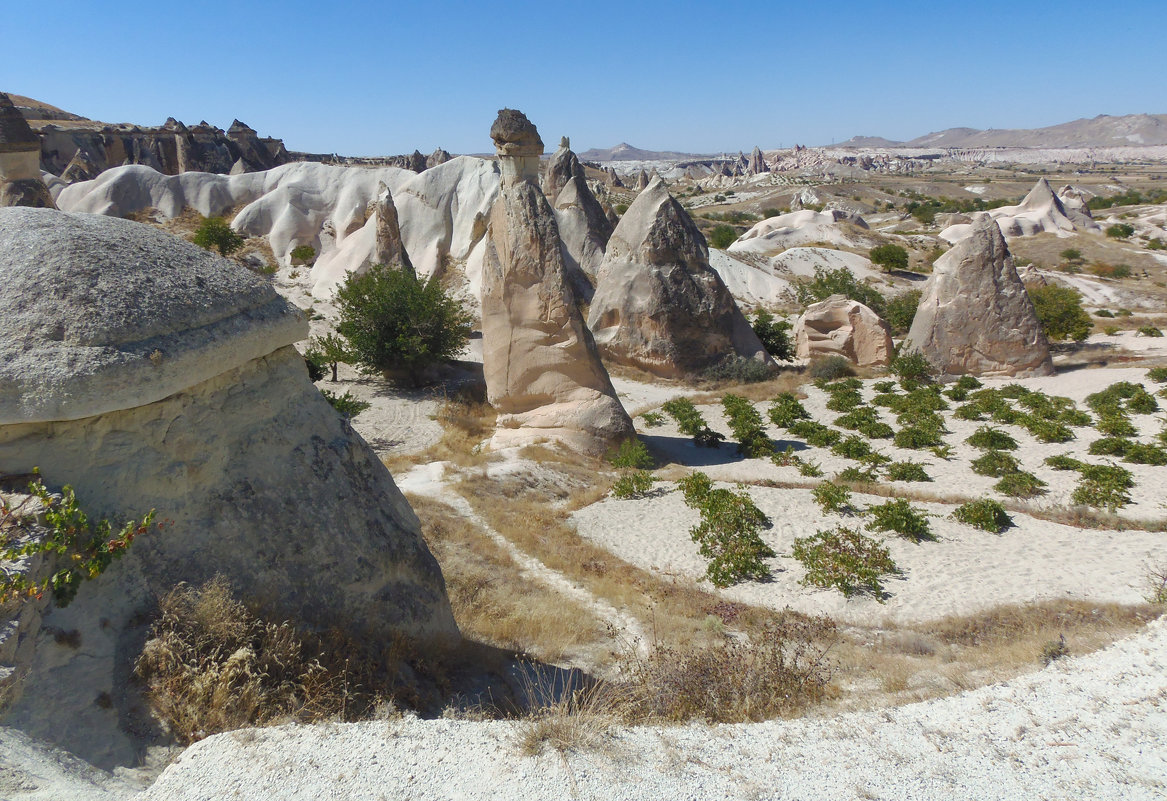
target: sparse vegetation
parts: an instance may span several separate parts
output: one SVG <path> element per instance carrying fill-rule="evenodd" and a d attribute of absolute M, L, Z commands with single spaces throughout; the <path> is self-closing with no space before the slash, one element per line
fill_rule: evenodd
<path fill-rule="evenodd" d="M 872 517 L 867 527 L 873 530 L 883 532 L 891 531 L 915 542 L 936 539 L 930 528 L 927 513 L 912 506 L 907 499 L 897 498 L 881 504 L 868 507 L 865 512 Z"/>
<path fill-rule="evenodd" d="M 637 499 L 645 497 L 652 489 L 654 478 L 651 473 L 646 470 L 634 470 L 622 476 L 615 481 L 612 488 L 612 495 L 619 499 Z"/>
<path fill-rule="evenodd" d="M 1130 237 L 1134 234 L 1135 230 L 1132 225 L 1125 223 L 1111 224 L 1104 230 L 1107 237 L 1119 239 L 1126 239 Z"/>
<path fill-rule="evenodd" d="M 770 570 L 763 560 L 777 555 L 760 537 L 759 531 L 771 523 L 743 490 L 735 491 L 714 487 L 706 473 L 694 472 L 679 482 L 686 504 L 700 512 L 702 521 L 690 530 L 691 539 L 698 544 L 700 554 L 707 559 L 706 577 L 717 587 L 725 587 L 750 579 L 764 579 L 770 575 Z"/>
<path fill-rule="evenodd" d="M 883 296 L 873 287 L 856 279 L 853 273 L 844 266 L 833 270 L 816 267 L 812 278 L 796 280 L 794 288 L 797 302 L 804 307 L 816 302 L 824 300 L 832 295 L 840 294 L 867 306 L 881 317 L 885 311 L 885 302 Z"/>
<path fill-rule="evenodd" d="M 681 397 L 670 400 L 662 405 L 663 411 L 673 418 L 682 434 L 692 437 L 695 444 L 699 447 L 717 447 L 724 437 L 721 433 L 711 430 L 701 414 L 690 399 Z"/>
<path fill-rule="evenodd" d="M 792 325 L 785 320 L 776 318 L 768 311 L 764 309 L 758 309 L 750 323 L 752 328 L 766 350 L 774 359 L 782 361 L 790 361 L 794 359 L 794 350 L 789 333 Z"/>
<path fill-rule="evenodd" d="M 829 356 L 812 360 L 807 369 L 807 375 L 813 379 L 831 380 L 855 375 L 854 365 L 847 359 L 841 356 Z"/>
<path fill-rule="evenodd" d="M 953 517 L 960 522 L 991 533 L 998 533 L 1013 525 L 1013 521 L 1002 504 L 997 501 L 987 498 L 967 502 L 957 507 L 953 512 Z"/>
<path fill-rule="evenodd" d="M 803 585 L 837 589 L 847 598 L 857 594 L 869 594 L 881 603 L 888 597 L 881 580 L 886 576 L 899 574 L 899 570 L 885 545 L 878 540 L 864 535 L 858 530 L 840 525 L 830 530 L 821 530 L 813 536 L 794 539 L 791 555 L 805 567 L 806 573 L 800 581 Z"/>
<path fill-rule="evenodd" d="M 1076 290 L 1052 284 L 1044 286 L 1028 286 L 1027 290 L 1035 308 L 1039 322 L 1043 331 L 1049 339 L 1059 341 L 1065 340 L 1082 341 L 1088 337 L 1092 326 L 1090 318 L 1081 305 L 1081 296 Z"/>
<path fill-rule="evenodd" d="M 235 231 L 221 217 L 210 217 L 203 220 L 193 235 L 191 241 L 195 244 L 208 250 L 214 248 L 223 256 L 228 256 L 241 248 L 244 243 L 243 237 Z"/>
<path fill-rule="evenodd" d="M 608 456 L 608 461 L 615 467 L 633 469 L 650 469 L 655 466 L 655 461 L 642 441 L 633 437 L 623 440 Z"/>
<path fill-rule="evenodd" d="M 849 515 L 855 513 L 851 501 L 851 492 L 849 488 L 828 481 L 824 481 L 812 489 L 812 497 L 824 513 L 835 513 Z"/>
<path fill-rule="evenodd" d="M 885 473 L 887 480 L 892 481 L 921 482 L 931 482 L 931 478 L 927 473 L 923 464 L 910 461 L 888 463 Z"/>
<path fill-rule="evenodd" d="M 324 397 L 334 409 L 346 418 L 351 418 L 370 408 L 370 403 L 361 400 L 352 395 L 350 391 L 346 391 L 342 394 L 337 394 L 322 388 L 321 392 Z"/>

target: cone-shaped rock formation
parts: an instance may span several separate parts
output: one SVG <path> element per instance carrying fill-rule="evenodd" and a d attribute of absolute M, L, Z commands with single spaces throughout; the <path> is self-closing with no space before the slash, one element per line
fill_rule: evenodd
<path fill-rule="evenodd" d="M 909 349 L 921 352 L 944 375 L 1030 376 L 1054 373 L 1047 339 L 1042 331 L 1033 305 L 1015 268 L 1012 257 L 996 221 L 986 216 L 973 223 L 970 235 L 937 260 L 926 284 L 907 339 Z"/>
<path fill-rule="evenodd" d="M 709 265 L 707 243 L 688 213 L 671 195 L 658 175 L 627 210 L 613 233 L 598 275 L 597 289 L 590 308 L 589 324 L 604 357 L 663 376 L 677 376 L 702 370 L 734 355 L 773 363 L 718 274 Z"/>
<path fill-rule="evenodd" d="M 553 208 L 563 246 L 564 262 L 577 299 L 590 303 L 597 271 L 603 259 L 605 249 L 613 228 L 599 202 L 588 185 L 585 172 L 576 155 L 570 148 L 569 140 L 564 137 L 559 148 L 550 160 L 543 182 L 543 191 Z"/>
<path fill-rule="evenodd" d="M 25 119 L 6 94 L 0 92 L 0 207 L 19 206 L 57 208 L 41 177 L 40 168 L 41 141 L 39 137 L 33 132 Z"/>

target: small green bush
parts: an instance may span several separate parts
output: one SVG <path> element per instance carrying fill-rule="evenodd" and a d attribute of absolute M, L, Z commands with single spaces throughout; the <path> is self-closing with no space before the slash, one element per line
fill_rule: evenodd
<path fill-rule="evenodd" d="M 1076 504 L 1108 509 L 1112 513 L 1131 502 L 1128 490 L 1135 486 L 1133 474 L 1125 468 L 1113 464 L 1103 465 L 1087 464 L 1080 469 L 1081 478 L 1071 497 L 1072 501 Z"/>
<path fill-rule="evenodd" d="M 690 399 L 681 397 L 673 399 L 663 404 L 661 408 L 676 422 L 681 433 L 693 438 L 694 443 L 699 447 L 717 447 L 724 435 L 709 428 L 700 412 L 696 408 Z"/>
<path fill-rule="evenodd" d="M 1131 420 L 1121 412 L 1100 415 L 1096 424 L 1096 430 L 1108 437 L 1134 437 L 1138 435 L 1138 431 Z"/>
<path fill-rule="evenodd" d="M 939 432 L 932 427 L 906 426 L 895 434 L 893 441 L 896 446 L 904 449 L 923 450 L 943 444 L 943 440 Z"/>
<path fill-rule="evenodd" d="M 1029 498 L 1044 494 L 1046 483 L 1032 474 L 1024 471 L 1018 471 L 1002 476 L 994 486 L 997 491 L 1012 497 Z"/>
<path fill-rule="evenodd" d="M 906 333 L 910 328 L 918 309 L 918 305 L 922 294 L 920 290 L 911 289 L 889 298 L 886 303 L 885 319 L 896 335 Z"/>
<path fill-rule="evenodd" d="M 835 481 L 847 483 L 866 484 L 872 484 L 878 482 L 878 472 L 874 466 L 863 468 L 855 466 L 850 466 L 839 472 L 835 477 Z"/>
<path fill-rule="evenodd" d="M 930 382 L 936 371 L 934 367 L 921 352 L 917 351 L 900 352 L 891 363 L 890 370 L 899 380 L 901 385 L 906 391 L 920 384 Z"/>
<path fill-rule="evenodd" d="M 896 383 L 889 380 L 884 380 L 873 383 L 874 390 L 878 393 L 895 393 L 896 389 Z"/>
<path fill-rule="evenodd" d="M 732 432 L 738 443 L 738 453 L 749 458 L 767 458 L 772 455 L 774 448 L 773 443 L 765 433 L 763 419 L 751 401 L 741 396 L 726 393 L 721 402 Z"/>
<path fill-rule="evenodd" d="M 910 461 L 892 462 L 887 467 L 885 473 L 887 479 L 891 481 L 922 482 L 928 482 L 933 481 L 925 470 L 923 464 Z"/>
<path fill-rule="evenodd" d="M 866 536 L 856 529 L 839 526 L 832 530 L 818 531 L 816 535 L 795 539 L 791 555 L 805 567 L 807 573 L 800 581 L 803 585 L 837 589 L 847 598 L 860 593 L 868 593 L 882 604 L 887 596 L 882 581 L 883 576 L 899 574 L 899 570 L 882 542 Z"/>
<path fill-rule="evenodd" d="M 612 488 L 612 493 L 615 498 L 622 499 L 637 499 L 645 497 L 651 490 L 655 478 L 647 470 L 635 470 L 622 476 L 615 481 Z"/>
<path fill-rule="evenodd" d="M 984 450 L 1014 450 L 1018 449 L 1018 444 L 1014 438 L 1006 432 L 990 426 L 981 426 L 970 436 L 964 441 L 973 447 Z"/>
<path fill-rule="evenodd" d="M 897 498 L 878 505 L 868 507 L 866 511 L 872 518 L 868 525 L 869 529 L 883 532 L 892 531 L 915 542 L 936 539 L 931 531 L 927 513 L 911 506 L 907 499 Z"/>
<path fill-rule="evenodd" d="M 755 383 L 767 380 L 774 375 L 774 368 L 767 363 L 743 356 L 737 355 L 730 355 L 701 372 L 701 377 L 710 381 L 740 383 Z"/>
<path fill-rule="evenodd" d="M 1130 443 L 1123 455 L 1123 460 L 1129 463 L 1163 466 L 1167 464 L 1167 449 L 1159 445 L 1138 443 Z"/>
<path fill-rule="evenodd" d="M 860 393 L 856 390 L 851 390 L 844 387 L 831 387 L 830 397 L 825 407 L 831 411 L 846 412 L 851 410 L 862 404 L 862 399 Z"/>
<path fill-rule="evenodd" d="M 1076 471 L 1082 468 L 1086 464 L 1066 454 L 1060 454 L 1047 457 L 1043 462 L 1053 469 L 1061 471 L 1072 470 Z"/>
<path fill-rule="evenodd" d="M 1133 441 L 1124 437 L 1103 437 L 1091 443 L 1087 451 L 1091 455 L 1124 456 L 1128 450 L 1134 443 Z"/>
<path fill-rule="evenodd" d="M 775 398 L 768 410 L 768 415 L 774 424 L 783 428 L 788 428 L 795 422 L 799 420 L 810 420 L 810 414 L 796 397 L 791 392 L 782 392 Z"/>
<path fill-rule="evenodd" d="M 832 380 L 839 378 L 855 375 L 855 368 L 849 360 L 841 356 L 830 356 L 814 359 L 807 368 L 807 374 L 810 378 Z"/>
<path fill-rule="evenodd" d="M 1002 504 L 992 499 L 984 498 L 978 500 L 967 502 L 957 507 L 953 512 L 953 517 L 960 522 L 964 523 L 991 533 L 998 533 L 1013 525 L 1013 521 Z"/>
<path fill-rule="evenodd" d="M 1009 454 L 1001 451 L 991 450 L 971 462 L 973 472 L 979 475 L 994 477 L 1001 477 L 1018 472 L 1020 464 L 1016 458 Z"/>
<path fill-rule="evenodd" d="M 804 460 L 799 462 L 799 471 L 801 476 L 808 477 L 820 477 L 824 474 L 821 466 L 816 462 L 809 460 Z"/>
<path fill-rule="evenodd" d="M 1112 312 L 1106 309 L 1099 309 L 1094 312 L 1095 316 L 1103 318 L 1108 318 L 1112 319 L 1116 316 Z"/>
<path fill-rule="evenodd" d="M 310 264 L 314 261 L 316 254 L 315 249 L 310 245 L 300 245 L 292 249 L 290 254 L 291 258 L 294 263 Z"/>
<path fill-rule="evenodd" d="M 1111 224 L 1104 230 L 1107 237 L 1119 239 L 1124 239 L 1128 238 L 1134 234 L 1135 230 L 1132 225 L 1125 223 Z"/>
<path fill-rule="evenodd" d="M 907 270 L 909 266 L 909 255 L 907 250 L 901 246 L 889 243 L 872 248 L 869 252 L 869 258 L 872 263 L 883 267 L 884 271 L 890 273 L 897 270 Z"/>
<path fill-rule="evenodd" d="M 664 424 L 664 418 L 659 412 L 645 412 L 640 415 L 647 427 L 658 427 Z"/>
<path fill-rule="evenodd" d="M 824 481 L 812 489 L 812 497 L 824 513 L 854 514 L 854 509 L 851 503 L 851 492 L 849 488 L 828 481 Z"/>
<path fill-rule="evenodd" d="M 360 400 L 353 396 L 350 391 L 346 391 L 341 395 L 322 389 L 321 392 L 325 399 L 345 418 L 353 418 L 369 408 L 371 404 Z"/>
<path fill-rule="evenodd" d="M 244 243 L 243 237 L 235 231 L 220 217 L 204 218 L 190 240 L 200 247 L 207 249 L 216 248 L 222 256 L 227 256 L 241 248 Z"/>
<path fill-rule="evenodd" d="M 768 310 L 760 309 L 756 313 L 751 321 L 751 327 L 767 351 L 774 359 L 782 361 L 792 361 L 795 355 L 793 346 L 790 337 L 791 324 L 785 320 L 776 318 Z"/>
<path fill-rule="evenodd" d="M 832 453 L 842 457 L 858 460 L 872 453 L 871 446 L 868 441 L 860 437 L 852 435 L 845 438 L 831 447 Z"/>
<path fill-rule="evenodd" d="M 1143 325 L 1138 328 L 1136 332 L 1137 336 L 1152 337 L 1156 338 L 1164 336 L 1163 332 L 1158 327 L 1151 325 Z"/>
<path fill-rule="evenodd" d="M 975 376 L 969 375 L 961 375 L 955 383 L 956 386 L 962 389 L 970 391 L 982 388 L 983 384 Z"/>
<path fill-rule="evenodd" d="M 845 267 L 834 269 L 825 269 L 816 267 L 812 279 L 796 279 L 794 289 L 797 302 L 804 307 L 816 302 L 824 300 L 833 295 L 840 294 L 850 299 L 864 304 L 878 315 L 882 316 L 885 311 L 885 300 L 878 290 L 866 283 L 858 281 L 852 272 Z"/>
<path fill-rule="evenodd" d="M 1167 367 L 1156 367 L 1148 370 L 1147 376 L 1149 380 L 1162 384 L 1163 383 L 1167 383 Z"/>
<path fill-rule="evenodd" d="M 608 460 L 614 467 L 629 469 L 650 469 L 655 466 L 655 462 L 644 443 L 634 437 L 623 440 L 613 451 L 608 454 Z"/>
<path fill-rule="evenodd" d="M 745 492 L 714 488 L 708 476 L 702 473 L 693 473 L 680 482 L 686 504 L 700 512 L 702 521 L 690 531 L 693 541 L 698 544 L 701 555 L 708 559 L 706 576 L 716 587 L 724 587 L 749 579 L 762 579 L 770 576 L 770 570 L 763 560 L 777 554 L 761 540 L 759 533 L 762 528 L 770 525 L 770 521 L 757 507 Z"/>
<path fill-rule="evenodd" d="M 842 434 L 837 430 L 820 423 L 808 420 L 798 420 L 786 428 L 793 435 L 805 439 L 808 444 L 817 447 L 830 447 L 842 439 Z"/>

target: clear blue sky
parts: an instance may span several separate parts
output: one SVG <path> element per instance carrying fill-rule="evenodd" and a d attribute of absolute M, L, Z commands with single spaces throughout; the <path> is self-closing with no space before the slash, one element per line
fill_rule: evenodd
<path fill-rule="evenodd" d="M 816 0 L 755 2 L 524 2 L 246 2 L 1 1 L 0 90 L 24 94 L 102 121 L 159 124 L 168 116 L 226 127 L 236 116 L 263 134 L 283 137 L 290 149 L 378 156 L 441 146 L 453 152 L 487 152 L 489 124 L 503 105 L 521 109 L 536 123 L 549 149 L 568 133 L 576 150 L 628 142 L 642 148 L 702 152 L 825 143 L 861 134 L 903 139 L 949 127 L 1037 127 L 1100 114 L 1167 113 L 1167 2 L 1160 0 L 1091 4 L 1038 0 L 886 3 Z"/>

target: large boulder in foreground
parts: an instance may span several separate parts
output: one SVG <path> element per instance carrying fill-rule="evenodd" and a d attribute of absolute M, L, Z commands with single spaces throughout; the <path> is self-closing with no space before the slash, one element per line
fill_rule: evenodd
<path fill-rule="evenodd" d="M 894 351 L 894 346 L 889 325 L 866 305 L 841 295 L 833 295 L 826 299 L 810 305 L 794 325 L 796 357 L 802 359 L 812 359 L 829 356 L 843 356 L 859 366 L 882 366 L 890 364 Z"/>
<path fill-rule="evenodd" d="M 943 375 L 1015 376 L 1051 375 L 1054 371 L 1048 343 L 997 222 L 988 216 L 972 223 L 971 233 L 935 262 L 933 271 L 926 284 L 904 348 L 921 352 Z"/>
<path fill-rule="evenodd" d="M 71 483 L 87 512 L 121 521 L 155 508 L 166 527 L 138 539 L 125 558 L 82 588 L 72 605 L 47 611 L 23 693 L 1 721 L 104 767 L 135 763 L 152 729 L 129 676 L 158 598 L 180 582 L 201 583 L 221 573 L 240 597 L 272 618 L 316 630 L 338 628 L 360 641 L 377 642 L 404 636 L 424 645 L 453 643 L 458 639 L 441 572 L 420 534 L 419 522 L 378 457 L 310 383 L 304 363 L 291 343 L 306 337 L 309 329 L 301 313 L 275 293 L 268 280 L 148 225 L 102 216 L 16 208 L 0 211 L 0 468 L 11 475 L 39 468 L 51 488 Z M 78 632 L 65 645 L 50 632 Z"/>
<path fill-rule="evenodd" d="M 550 439 L 594 455 L 633 434 L 632 422 L 619 401 L 580 312 L 566 271 L 555 214 L 538 186 L 541 142 L 533 125 L 518 111 L 503 109 L 491 131 L 499 157 L 503 184 L 490 216 L 482 281 L 482 320 L 484 373 L 489 401 L 500 413 L 492 447 L 508 447 Z"/>
<path fill-rule="evenodd" d="M 610 238 L 587 320 L 603 357 L 665 377 L 676 377 L 704 370 L 734 355 L 774 364 L 717 272 L 710 267 L 708 245 L 690 216 L 669 193 L 663 180 L 657 175 L 628 209 Z"/>

